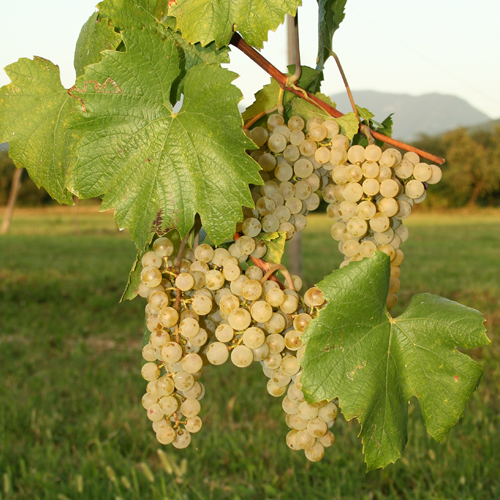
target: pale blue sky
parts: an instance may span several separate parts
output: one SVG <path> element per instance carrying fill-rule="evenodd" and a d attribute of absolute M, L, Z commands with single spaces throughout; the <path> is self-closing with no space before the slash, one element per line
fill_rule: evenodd
<path fill-rule="evenodd" d="M 422 0 L 418 2 L 405 0 L 348 0 L 345 20 L 335 37 L 334 48 L 340 57 L 355 96 L 355 90 L 375 90 L 416 95 L 431 92 L 457 95 L 493 118 L 500 118 L 500 58 L 499 54 L 500 44 L 500 2 L 496 0 L 483 0 L 473 9 L 472 2 L 463 0 Z M 43 56 L 60 66 L 63 84 L 68 87 L 74 83 L 73 54 L 80 27 L 94 10 L 96 0 L 51 0 L 44 2 L 29 0 L 0 0 L 0 69 L 21 57 Z M 269 81 L 267 75 L 244 56 L 236 52 L 232 57 L 231 69 L 243 76 L 236 81 L 244 93 L 246 105 L 253 101 L 253 93 L 263 84 Z M 314 66 L 316 51 L 316 0 L 303 0 L 303 6 L 299 11 L 302 39 L 301 51 L 304 64 Z M 264 55 L 283 71 L 286 65 L 285 30 L 280 28 L 277 33 L 271 33 L 269 41 L 264 49 Z M 343 85 L 334 63 L 331 59 L 327 64 L 326 81 L 322 89 L 327 95 L 343 91 Z M 0 87 L 10 81 L 5 72 L 0 70 Z"/>

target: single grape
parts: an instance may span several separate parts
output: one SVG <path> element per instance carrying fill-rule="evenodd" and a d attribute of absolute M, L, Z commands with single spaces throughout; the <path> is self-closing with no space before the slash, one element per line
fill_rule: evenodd
<path fill-rule="evenodd" d="M 153 242 L 153 248 L 152 246 L 154 252 L 161 257 L 168 257 L 172 254 L 174 250 L 174 246 L 172 242 L 169 238 L 165 237 L 160 237 Z"/>
<path fill-rule="evenodd" d="M 229 352 L 227 349 L 226 344 L 219 342 L 214 342 L 209 345 L 207 351 L 206 355 L 209 362 L 213 365 L 221 365 L 227 361 L 229 357 Z"/>
<path fill-rule="evenodd" d="M 251 327 L 246 329 L 243 335 L 243 341 L 244 345 L 251 349 L 255 349 L 259 347 L 264 343 L 266 338 L 265 334 L 263 330 L 257 327 Z"/>
<path fill-rule="evenodd" d="M 191 436 L 189 432 L 190 431 L 185 430 L 181 431 L 182 430 L 178 430 L 176 439 L 172 442 L 172 444 L 175 448 L 179 449 L 183 449 L 187 447 L 191 442 Z"/>
<path fill-rule="evenodd" d="M 326 137 L 328 133 L 328 132 L 327 128 L 322 124 L 318 124 L 320 125 L 315 126 L 309 130 L 309 135 L 311 139 L 317 142 L 319 142 L 323 141 Z"/>
<path fill-rule="evenodd" d="M 143 267 L 151 267 L 160 268 L 163 262 L 163 259 L 156 253 L 152 251 L 149 251 L 144 254 L 141 260 L 141 263 Z"/>
<path fill-rule="evenodd" d="M 283 117 L 279 114 L 272 114 L 268 117 L 267 122 L 267 126 L 269 130 L 273 131 L 276 127 L 283 126 L 285 122 L 284 121 Z"/>
<path fill-rule="evenodd" d="M 274 133 L 269 137 L 268 142 L 268 146 L 271 151 L 275 153 L 281 153 L 285 149 L 287 145 L 287 141 L 286 137 L 281 134 L 277 133 Z"/>
<path fill-rule="evenodd" d="M 316 442 L 313 446 L 307 449 L 305 449 L 305 455 L 308 460 L 312 462 L 317 462 L 321 460 L 323 458 L 324 454 L 324 448 L 322 444 L 318 442 Z"/>
<path fill-rule="evenodd" d="M 161 353 L 162 357 L 166 362 L 173 363 L 180 361 L 182 357 L 183 351 L 181 346 L 176 342 L 169 342 L 162 347 Z"/>
<path fill-rule="evenodd" d="M 304 121 L 300 116 L 296 116 L 294 115 L 289 119 L 288 124 L 289 129 L 293 131 L 296 130 L 301 130 L 303 129 L 305 125 Z"/>
<path fill-rule="evenodd" d="M 300 151 L 296 144 L 289 144 L 283 151 L 283 156 L 285 160 L 290 162 L 294 162 L 300 158 Z"/>
<path fill-rule="evenodd" d="M 186 430 L 191 433 L 195 433 L 199 431 L 201 429 L 202 425 L 202 421 L 200 417 L 196 416 L 195 417 L 187 418 L 185 425 Z"/>
<path fill-rule="evenodd" d="M 252 350 L 248 347 L 244 345 L 239 345 L 232 350 L 231 355 L 231 360 L 234 365 L 238 367 L 243 368 L 249 366 L 253 361 L 253 354 Z"/>
<path fill-rule="evenodd" d="M 252 304 L 251 309 L 251 315 L 253 319 L 259 323 L 264 323 L 270 320 L 273 314 L 272 306 L 268 302 L 262 301 L 257 301 Z M 282 291 L 278 289 L 280 292 Z"/>
<path fill-rule="evenodd" d="M 252 141 L 259 147 L 263 145 L 267 142 L 269 135 L 268 131 L 264 128 L 262 127 L 254 127 L 250 132 L 249 136 Z"/>
<path fill-rule="evenodd" d="M 366 160 L 373 162 L 375 162 L 379 161 L 382 155 L 382 151 L 380 147 L 374 144 L 370 145 L 368 145 L 365 149 L 364 153 Z"/>
<path fill-rule="evenodd" d="M 153 288 L 159 285 L 162 281 L 162 273 L 157 267 L 149 266 L 144 268 L 141 272 L 141 281 L 149 287 Z"/>

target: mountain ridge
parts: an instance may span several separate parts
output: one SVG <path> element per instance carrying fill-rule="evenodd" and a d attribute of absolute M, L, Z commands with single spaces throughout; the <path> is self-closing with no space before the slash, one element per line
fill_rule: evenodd
<path fill-rule="evenodd" d="M 375 120 L 382 122 L 389 114 L 394 113 L 393 120 L 394 120 L 393 137 L 406 142 L 410 142 L 418 139 L 419 134 L 436 135 L 455 129 L 461 126 L 470 127 L 487 123 L 492 120 L 489 116 L 473 107 L 463 99 L 449 94 L 429 93 L 416 96 L 402 93 L 389 93 L 368 90 L 352 91 L 356 105 L 369 109 L 375 115 Z M 340 93 L 330 96 L 340 111 L 347 113 L 351 108 L 350 102 L 346 93 Z"/>

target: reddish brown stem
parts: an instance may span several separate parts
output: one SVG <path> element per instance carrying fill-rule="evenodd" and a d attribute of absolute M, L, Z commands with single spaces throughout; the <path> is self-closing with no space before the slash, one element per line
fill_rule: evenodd
<path fill-rule="evenodd" d="M 261 259 L 250 256 L 250 258 L 255 266 L 259 267 L 260 268 L 266 273 L 270 270 L 271 266 L 270 264 L 265 261 Z M 274 281 L 279 285 L 280 289 L 284 290 L 285 286 L 281 283 L 277 277 L 273 275 L 272 275 L 268 278 L 272 281 Z M 240 237 L 239 233 L 235 233 L 234 238 L 236 242 Z"/>
<path fill-rule="evenodd" d="M 276 105 L 275 107 L 269 110 L 261 112 L 249 120 L 243 127 L 243 129 L 247 129 L 250 127 L 257 121 L 264 116 L 273 112 L 277 109 Z"/>
<path fill-rule="evenodd" d="M 284 276 L 286 280 L 289 289 L 293 290 L 295 291 L 292 278 L 286 267 L 286 266 L 279 264 L 275 265 L 270 267 L 270 268 L 265 274 L 261 280 L 261 283 L 264 284 L 275 272 L 279 270 Z"/>
<path fill-rule="evenodd" d="M 314 104 L 319 108 L 324 110 L 332 116 L 339 118 L 345 115 L 339 111 L 314 95 L 302 89 L 296 85 L 292 87 L 287 87 L 287 76 L 282 73 L 259 53 L 252 47 L 247 44 L 238 33 L 234 33 L 230 43 L 241 51 L 268 73 L 271 77 L 275 79 L 282 88 Z M 417 153 L 420 157 L 425 158 L 439 165 L 445 164 L 445 159 L 442 158 L 386 136 L 378 132 L 372 130 L 371 133 L 374 138 L 398 148 Z"/>
<path fill-rule="evenodd" d="M 359 123 L 362 123 L 361 122 L 352 94 L 351 90 L 339 59 L 337 55 L 332 51 L 331 50 L 331 54 L 334 59 L 336 63 L 344 83 L 353 111 L 357 118 Z"/>
<path fill-rule="evenodd" d="M 191 228 L 191 229 L 184 238 L 181 242 L 179 248 L 177 258 L 175 262 L 176 272 L 177 274 L 179 271 L 180 265 L 182 260 L 182 256 L 185 248 L 189 239 L 190 235 L 193 230 L 193 228 Z"/>

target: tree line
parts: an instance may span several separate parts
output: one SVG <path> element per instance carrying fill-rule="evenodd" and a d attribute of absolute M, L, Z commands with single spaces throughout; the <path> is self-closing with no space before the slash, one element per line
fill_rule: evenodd
<path fill-rule="evenodd" d="M 446 162 L 443 166 L 443 181 L 433 187 L 433 196 L 426 200 L 426 205 L 433 208 L 446 207 L 500 206 L 500 126 L 496 126 L 493 130 L 471 130 L 460 128 L 438 136 L 423 136 L 413 144 L 419 148 L 446 158 Z M 54 203 L 43 188 L 39 189 L 24 171 L 17 201 L 18 206 L 39 206 Z M 7 202 L 15 169 L 14 163 L 10 158 L 7 151 L 0 151 L 0 206 L 5 206 Z"/>

